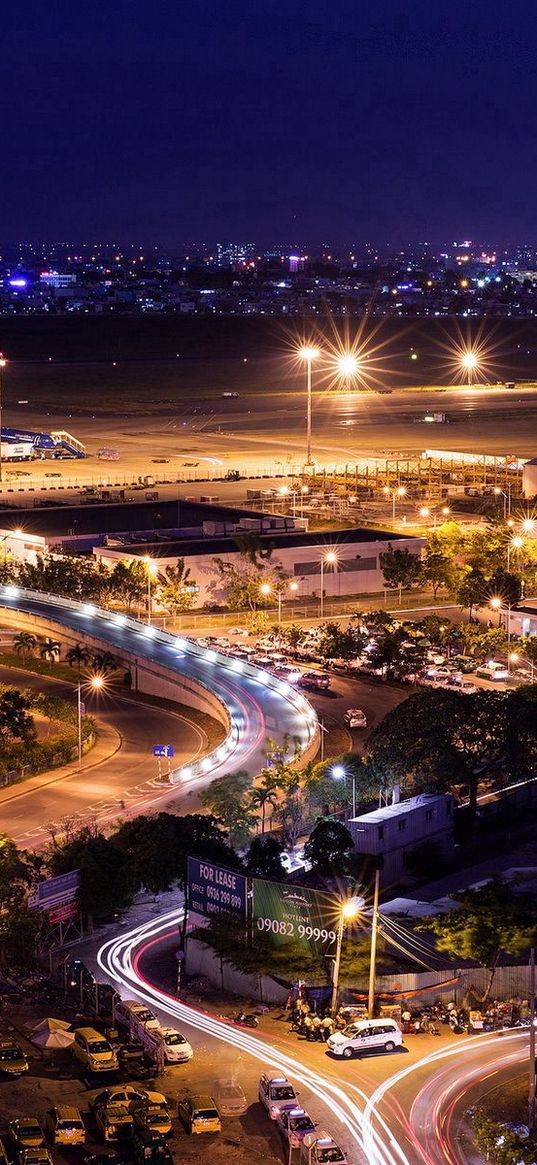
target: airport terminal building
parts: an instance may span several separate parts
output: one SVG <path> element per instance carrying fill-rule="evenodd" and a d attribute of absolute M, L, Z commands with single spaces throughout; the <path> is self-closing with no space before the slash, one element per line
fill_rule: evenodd
<path fill-rule="evenodd" d="M 238 566 L 245 544 L 253 541 L 267 556 L 267 573 L 278 567 L 297 584 L 296 597 L 319 597 L 322 588 L 326 597 L 382 591 L 384 584 L 379 558 L 390 547 L 407 550 L 419 557 L 425 539 L 403 533 L 364 527 L 315 533 L 307 530 L 307 519 L 283 517 L 186 500 L 59 507 L 0 513 L 0 534 L 5 550 L 19 560 L 30 560 L 40 553 L 91 554 L 111 570 L 118 561 L 151 560 L 161 571 L 183 558 L 197 587 L 195 606 L 224 605 L 221 577 L 214 563 L 215 557 Z"/>

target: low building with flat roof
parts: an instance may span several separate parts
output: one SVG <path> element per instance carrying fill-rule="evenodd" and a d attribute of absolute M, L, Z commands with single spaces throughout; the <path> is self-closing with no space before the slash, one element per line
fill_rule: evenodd
<path fill-rule="evenodd" d="M 355 853 L 381 860 L 383 884 L 387 885 L 401 880 L 405 874 L 405 856 L 426 842 L 436 846 L 441 853 L 450 853 L 453 847 L 453 797 L 449 794 L 432 794 L 424 793 L 399 802 L 396 794 L 392 803 L 348 820 L 348 828 L 353 839 Z"/>

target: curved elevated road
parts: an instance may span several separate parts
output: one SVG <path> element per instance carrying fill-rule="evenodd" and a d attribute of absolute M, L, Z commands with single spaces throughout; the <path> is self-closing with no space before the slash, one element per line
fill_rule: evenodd
<path fill-rule="evenodd" d="M 302 752 L 316 740 L 319 729 L 315 711 L 302 694 L 263 670 L 208 649 L 201 648 L 193 641 L 176 637 L 121 615 L 109 612 L 89 604 L 24 590 L 14 585 L 0 586 L 0 608 L 54 622 L 82 639 L 88 634 L 119 655 L 124 652 L 167 669 L 171 678 L 185 676 L 218 699 L 228 726 L 226 739 L 215 751 L 201 760 L 175 770 L 170 777 L 174 783 L 189 784 L 242 767 L 254 776 L 264 765 L 267 736 L 282 744 L 288 739 L 288 753 L 294 752 L 295 741 Z"/>

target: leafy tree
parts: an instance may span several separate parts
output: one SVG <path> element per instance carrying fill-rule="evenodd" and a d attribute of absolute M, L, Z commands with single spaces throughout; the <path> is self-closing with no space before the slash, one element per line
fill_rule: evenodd
<path fill-rule="evenodd" d="M 251 780 L 247 771 L 241 770 L 236 773 L 228 774 L 212 781 L 209 786 L 200 793 L 200 801 L 203 807 L 209 809 L 224 826 L 228 832 L 234 844 L 240 845 L 247 841 L 255 824 L 255 816 L 251 809 L 249 798 L 247 794 L 251 785 Z"/>
<path fill-rule="evenodd" d="M 216 557 L 212 560 L 216 575 L 216 579 L 212 589 L 224 596 L 226 606 L 232 610 L 249 610 L 253 612 L 265 602 L 261 589 L 262 583 L 268 583 L 274 591 L 287 577 L 282 567 L 271 562 L 273 546 L 264 544 L 258 535 L 234 536 L 239 553 L 238 562 Z"/>
<path fill-rule="evenodd" d="M 144 562 L 133 560 L 129 562 L 121 561 L 116 563 L 109 578 L 109 589 L 112 596 L 129 610 L 135 605 L 139 612 L 146 599 L 147 591 L 147 572 Z"/>
<path fill-rule="evenodd" d="M 396 624 L 393 616 L 383 609 L 380 609 L 369 612 L 359 613 L 355 616 L 366 629 L 369 634 L 374 634 L 395 629 Z"/>
<path fill-rule="evenodd" d="M 493 1165 L 534 1165 L 535 1159 L 535 1149 L 533 1141 L 516 1132 L 500 1122 L 493 1120 L 482 1111 L 477 1109 L 472 1122 L 474 1139 L 478 1149 L 484 1154 L 485 1160 Z"/>
<path fill-rule="evenodd" d="M 468 608 L 470 620 L 471 618 L 473 609 L 486 603 L 491 592 L 485 575 L 479 569 L 471 569 L 462 579 L 457 590 L 457 600 L 462 608 Z"/>
<path fill-rule="evenodd" d="M 93 671 L 103 676 L 113 673 L 117 669 L 118 665 L 117 660 L 113 654 L 105 650 L 94 654 L 91 661 Z"/>
<path fill-rule="evenodd" d="M 452 911 L 423 920 L 417 929 L 432 931 L 436 938 L 437 949 L 457 958 L 474 960 L 491 973 L 482 1001 L 486 1002 L 490 996 L 497 966 L 502 953 L 517 956 L 529 949 L 537 939 L 537 922 L 532 898 L 517 891 L 512 884 L 495 875 L 485 886 L 469 889 L 451 896 L 457 904 Z"/>
<path fill-rule="evenodd" d="M 132 880 L 136 889 L 145 887 L 153 893 L 159 893 L 169 889 L 176 884 L 183 890 L 186 884 L 188 856 L 204 858 L 235 870 L 240 868 L 240 863 L 234 850 L 229 846 L 226 835 L 213 816 L 202 814 L 191 814 L 183 817 L 163 812 L 158 814 L 133 818 L 122 823 L 114 835 L 114 843 L 130 859 Z"/>
<path fill-rule="evenodd" d="M 502 569 L 495 572 L 489 581 L 489 594 L 493 596 L 497 596 L 501 597 L 504 603 L 513 605 L 519 602 L 521 598 L 523 589 L 520 575 Z"/>
<path fill-rule="evenodd" d="M 416 674 L 423 665 L 425 657 L 425 649 L 416 641 L 410 644 L 407 630 L 403 627 L 399 627 L 392 631 L 387 630 L 376 637 L 373 650 L 369 654 L 369 659 L 372 666 L 384 669 L 384 680 L 395 679 L 404 679 L 410 675 Z"/>
<path fill-rule="evenodd" d="M 36 912 L 28 911 L 26 904 L 27 895 L 34 890 L 36 879 L 35 869 L 28 855 L 18 850 L 14 842 L 4 834 L 0 834 L 0 942 L 5 960 L 8 966 L 15 966 L 21 969 L 26 969 L 34 963 L 35 949 L 35 942 L 39 920 Z"/>
<path fill-rule="evenodd" d="M 533 681 L 534 669 L 537 664 L 537 636 L 532 636 L 523 640 L 522 651 L 523 656 L 529 663 L 531 668 L 532 678 Z"/>
<path fill-rule="evenodd" d="M 302 799 L 299 792 L 298 783 L 290 787 L 284 800 L 275 810 L 274 818 L 282 828 L 286 844 L 291 848 L 294 848 L 303 826 L 304 811 Z"/>
<path fill-rule="evenodd" d="M 421 562 L 418 556 L 413 554 L 407 549 L 393 549 L 390 545 L 388 550 L 379 556 L 379 561 L 383 574 L 384 582 L 387 588 L 399 591 L 400 598 L 403 589 L 410 589 L 422 581 L 423 575 L 423 570 Z"/>
<path fill-rule="evenodd" d="M 77 642 L 65 652 L 65 659 L 69 666 L 76 668 L 80 680 L 82 666 L 87 666 L 92 658 L 90 649 L 79 642 Z"/>
<path fill-rule="evenodd" d="M 295 649 L 300 646 L 304 639 L 305 635 L 305 630 L 299 624 L 291 624 L 291 625 L 281 630 L 280 634 L 291 649 Z"/>
<path fill-rule="evenodd" d="M 430 584 L 435 599 L 439 590 L 443 588 L 449 591 L 455 589 L 459 581 L 460 572 L 450 556 L 427 548 L 422 561 L 423 578 L 425 582 Z"/>
<path fill-rule="evenodd" d="M 521 716 L 521 707 L 513 702 L 512 694 L 484 691 L 469 695 L 447 690 L 432 690 L 414 694 L 388 714 L 369 739 L 366 766 L 369 778 L 382 789 L 399 782 L 406 794 L 416 794 L 423 791 L 440 792 L 468 785 L 470 818 L 475 815 L 479 782 L 492 781 L 498 788 L 510 773 L 516 756 L 517 724 Z M 534 750 L 530 746 L 537 736 L 537 721 L 528 708 L 524 735 L 527 763 L 532 767 Z"/>
<path fill-rule="evenodd" d="M 328 622 L 320 626 L 320 636 L 318 647 L 320 657 L 327 658 L 348 660 L 356 658 L 362 651 L 367 638 L 350 623 L 346 628 L 342 628 L 337 622 Z"/>
<path fill-rule="evenodd" d="M 283 847 L 276 837 L 270 836 L 256 836 L 250 844 L 246 859 L 246 866 L 248 874 L 253 877 L 264 878 L 280 882 L 285 879 L 285 872 L 281 862 L 281 856 L 283 852 Z"/>
<path fill-rule="evenodd" d="M 41 643 L 39 647 L 39 653 L 42 659 L 50 661 L 50 670 L 52 671 L 53 663 L 59 660 L 61 648 L 59 641 L 55 640 L 50 637 L 46 637 Z"/>
<path fill-rule="evenodd" d="M 332 811 L 352 806 L 353 778 L 357 805 L 365 805 L 378 795 L 378 789 L 367 782 L 367 772 L 361 757 L 355 753 L 347 753 L 340 756 L 323 761 L 311 767 L 304 780 L 304 791 L 312 807 L 320 809 L 323 815 L 327 816 Z M 345 775 L 338 779 L 334 778 L 333 773 L 335 769 L 342 769 Z"/>
<path fill-rule="evenodd" d="M 85 826 L 77 833 L 71 834 L 63 841 L 55 840 L 47 852 L 46 858 L 49 871 L 55 875 L 79 869 L 81 878 L 79 898 L 82 912 L 95 920 L 105 920 L 131 904 L 133 896 L 133 884 L 130 858 L 116 843 L 114 838 L 108 838 L 92 826 Z"/>
<path fill-rule="evenodd" d="M 168 566 L 158 577 L 156 596 L 158 603 L 173 616 L 192 607 L 197 589 L 197 585 L 190 579 L 190 569 L 185 566 L 184 558 L 178 558 L 175 566 Z"/>
<path fill-rule="evenodd" d="M 304 847 L 304 855 L 307 861 L 311 863 L 312 869 L 316 874 L 334 877 L 340 876 L 348 872 L 351 854 L 353 849 L 353 840 L 345 825 L 336 819 L 329 817 L 319 819 Z"/>
<path fill-rule="evenodd" d="M 98 597 L 107 573 L 102 565 L 94 564 L 90 559 L 56 555 L 38 554 L 34 562 L 25 562 L 19 567 L 18 580 L 21 586 L 40 591 L 69 597 L 75 599 L 86 599 Z"/>
<path fill-rule="evenodd" d="M 28 657 L 31 657 L 37 646 L 37 637 L 30 632 L 25 631 L 21 631 L 14 637 L 13 644 L 15 651 L 22 659 L 24 663 Z"/>
<path fill-rule="evenodd" d="M 26 745 L 35 739 L 35 731 L 33 719 L 30 713 L 30 700 L 15 688 L 8 688 L 0 693 L 0 736 L 4 742 L 12 738 L 21 739 Z"/>

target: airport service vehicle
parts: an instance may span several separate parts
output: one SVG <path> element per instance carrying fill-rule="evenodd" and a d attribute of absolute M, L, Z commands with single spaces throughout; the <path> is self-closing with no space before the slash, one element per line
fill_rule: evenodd
<path fill-rule="evenodd" d="M 294 1108 L 289 1111 L 285 1111 L 280 1113 L 276 1120 L 276 1126 L 285 1143 L 289 1149 L 300 1147 L 301 1142 L 306 1135 L 315 1132 L 315 1124 L 303 1108 Z"/>
<path fill-rule="evenodd" d="M 9 1122 L 8 1127 L 9 1136 L 12 1142 L 18 1150 L 28 1148 L 42 1147 L 45 1143 L 45 1136 L 37 1118 L 33 1117 L 23 1117 Z"/>
<path fill-rule="evenodd" d="M 401 1030 L 395 1021 L 387 1019 L 372 1019 L 360 1021 L 347 1027 L 344 1031 L 333 1033 L 327 1041 L 327 1048 L 334 1055 L 349 1059 L 369 1051 L 382 1050 L 386 1052 L 392 1052 L 403 1043 L 403 1036 Z"/>
<path fill-rule="evenodd" d="M 347 1157 L 337 1143 L 327 1131 L 317 1128 L 314 1133 L 306 1134 L 301 1143 L 300 1150 L 300 1165 L 348 1165 Z"/>
<path fill-rule="evenodd" d="M 216 1133 L 221 1131 L 221 1122 L 219 1114 L 212 1097 L 205 1095 L 196 1095 L 184 1098 L 178 1102 L 178 1113 L 187 1131 L 191 1134 Z"/>
<path fill-rule="evenodd" d="M 215 1083 L 213 1089 L 213 1096 L 219 1112 L 221 1116 L 240 1116 L 245 1114 L 248 1108 L 248 1103 L 244 1092 L 241 1086 L 232 1078 L 219 1078 Z"/>
<path fill-rule="evenodd" d="M 0 1073 L 13 1077 L 17 1077 L 28 1071 L 28 1061 L 18 1044 L 11 1040 L 0 1041 Z"/>
<path fill-rule="evenodd" d="M 45 1129 L 54 1145 L 84 1145 L 86 1141 L 86 1130 L 79 1110 L 73 1106 L 60 1105 L 52 1108 L 46 1113 L 45 1122 Z"/>
<path fill-rule="evenodd" d="M 71 1046 L 72 1053 L 89 1072 L 115 1071 L 118 1067 L 118 1062 L 116 1054 L 109 1042 L 99 1032 L 94 1029 L 88 1027 L 75 1029 L 74 1040 Z"/>
<path fill-rule="evenodd" d="M 160 1032 L 156 1033 L 157 1037 L 162 1044 L 164 1052 L 164 1057 L 167 1063 L 171 1064 L 176 1063 L 183 1063 L 193 1058 L 193 1050 L 191 1045 L 181 1033 L 175 1029 L 169 1028 L 162 1028 Z"/>
<path fill-rule="evenodd" d="M 132 1147 L 135 1160 L 139 1165 L 146 1165 L 146 1162 L 157 1162 L 169 1163 L 173 1162 L 173 1157 L 167 1143 L 163 1137 L 156 1132 L 141 1130 L 137 1130 L 134 1135 L 132 1143 Z"/>
<path fill-rule="evenodd" d="M 259 1079 L 258 1093 L 259 1101 L 265 1108 L 270 1118 L 275 1121 L 283 1111 L 289 1111 L 296 1108 L 298 1103 L 298 1097 L 294 1088 L 284 1075 L 272 1076 L 263 1074 Z"/>
<path fill-rule="evenodd" d="M 367 718 L 362 709 L 348 709 L 344 712 L 343 719 L 346 726 L 351 729 L 363 729 L 367 728 Z"/>
<path fill-rule="evenodd" d="M 108 1103 L 95 1107 L 95 1119 L 100 1132 L 105 1141 L 123 1141 L 131 1138 L 134 1130 L 133 1116 L 124 1105 L 120 1104 Z"/>
<path fill-rule="evenodd" d="M 307 671 L 301 675 L 298 681 L 298 686 L 307 689 L 325 691 L 330 688 L 330 676 L 323 672 Z"/>

